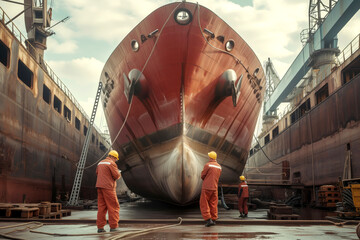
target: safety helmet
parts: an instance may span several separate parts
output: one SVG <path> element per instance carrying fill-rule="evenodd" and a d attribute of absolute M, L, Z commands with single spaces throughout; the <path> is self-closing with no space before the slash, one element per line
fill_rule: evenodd
<path fill-rule="evenodd" d="M 241 181 L 245 181 L 247 179 L 243 176 L 241 176 L 239 177 Z"/>
<path fill-rule="evenodd" d="M 111 156 L 117 159 L 118 161 L 119 159 L 119 155 L 117 151 L 113 150 L 111 150 L 108 154 L 108 156 Z"/>
<path fill-rule="evenodd" d="M 216 160 L 217 159 L 217 155 L 216 152 L 212 151 L 208 153 L 208 156 L 212 159 Z"/>

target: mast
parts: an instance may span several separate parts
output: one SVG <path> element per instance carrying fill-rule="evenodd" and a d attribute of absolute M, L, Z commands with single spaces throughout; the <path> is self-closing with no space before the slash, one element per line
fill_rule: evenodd
<path fill-rule="evenodd" d="M 39 62 L 41 63 L 44 56 L 44 52 L 47 48 L 46 41 L 47 37 L 51 36 L 55 32 L 45 30 L 50 27 L 51 22 L 52 8 L 47 9 L 47 0 L 24 0 L 25 8 L 30 5 L 33 6 L 25 11 L 25 22 L 28 39 L 26 42 L 27 43 L 27 47 L 32 56 Z"/>

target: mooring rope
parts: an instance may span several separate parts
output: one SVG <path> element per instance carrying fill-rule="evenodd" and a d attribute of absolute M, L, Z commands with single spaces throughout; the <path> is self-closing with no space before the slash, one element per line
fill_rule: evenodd
<path fill-rule="evenodd" d="M 148 233 L 152 231 L 178 226 L 182 224 L 182 218 L 178 216 L 178 223 L 169 225 L 162 226 L 151 228 L 140 230 L 132 230 L 126 231 L 112 232 L 98 233 L 78 234 L 55 233 L 44 232 L 40 231 L 30 230 L 31 233 L 41 234 L 53 236 L 64 236 L 62 237 L 71 236 L 88 236 L 105 235 L 109 235 L 107 234 L 114 235 L 105 239 L 113 240 L 120 239 L 127 237 L 133 237 L 141 235 Z"/>
<path fill-rule="evenodd" d="M 19 227 L 24 226 L 35 224 L 37 225 L 33 227 L 31 227 L 29 226 L 24 228 L 16 229 L 6 233 L 0 233 L 0 236 L 7 239 L 24 240 L 26 239 L 15 237 L 8 235 L 9 234 L 20 231 L 23 231 L 28 229 L 32 229 L 39 228 L 43 226 L 44 226 L 44 224 L 40 222 L 29 222 L 27 223 L 17 224 L 13 225 L 9 225 L 0 227 L 0 229 L 4 229 L 15 228 Z"/>

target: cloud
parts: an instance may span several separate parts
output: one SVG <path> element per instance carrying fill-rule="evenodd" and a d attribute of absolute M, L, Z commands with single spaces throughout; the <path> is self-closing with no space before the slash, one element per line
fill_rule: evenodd
<path fill-rule="evenodd" d="M 223 7 L 220 2 L 214 3 L 214 10 L 210 8 L 228 23 L 248 44 L 258 56 L 260 62 L 264 62 L 268 57 L 272 58 L 276 58 L 280 65 L 276 67 L 280 75 L 283 75 L 291 62 L 296 56 L 302 47 L 300 40 L 300 31 L 308 26 L 306 24 L 307 20 L 306 13 L 307 4 L 296 1 L 291 1 L 279 0 L 275 1 L 259 0 L 254 0 L 253 6 L 239 7 L 241 6 L 229 6 Z M 297 8 L 297 12 L 292 10 Z M 298 37 L 294 41 L 294 36 Z"/>
<path fill-rule="evenodd" d="M 254 0 L 252 6 L 247 6 L 243 7 L 233 2 L 226 0 L 199 0 L 199 4 L 213 11 L 231 26 L 234 30 L 238 32 L 254 51 L 262 63 L 269 57 L 275 57 L 280 64 L 279 74 L 283 75 L 287 68 L 285 63 L 289 64 L 296 56 L 302 47 L 300 40 L 300 31 L 307 27 L 307 2 L 303 1 L 296 1 L 278 0 L 269 2 L 268 0 Z M 96 1 L 89 4 L 83 0 L 63 0 L 62 7 L 68 11 L 71 16 L 70 23 L 64 25 L 63 28 L 71 27 L 67 34 L 77 33 L 72 38 L 80 38 L 111 43 L 118 43 L 144 18 L 154 10 L 163 5 L 172 2 L 163 0 L 157 1 L 144 0 L 140 1 L 116 1 L 110 0 Z M 296 42 L 294 36 L 297 36 Z"/>
<path fill-rule="evenodd" d="M 55 54 L 61 54 L 74 53 L 78 48 L 78 47 L 77 43 L 72 40 L 60 42 L 55 39 L 50 37 L 47 41 L 48 51 Z"/>
<path fill-rule="evenodd" d="M 358 11 L 346 25 L 339 33 L 338 36 L 340 50 L 341 50 L 347 46 L 354 38 L 360 34 L 360 11 Z"/>
<path fill-rule="evenodd" d="M 67 61 L 48 61 L 48 63 L 53 70 L 57 73 L 61 80 L 67 87 L 72 94 L 82 107 L 90 118 L 92 112 L 96 95 L 101 72 L 104 65 L 104 63 L 94 58 L 77 58 Z M 107 124 L 106 123 L 101 104 L 101 101 L 98 106 L 95 122 L 96 126 L 100 128 L 103 132 L 107 128 L 103 126 Z"/>
<path fill-rule="evenodd" d="M 99 103 L 95 117 L 95 121 L 94 122 L 97 128 L 98 128 L 102 131 L 100 132 L 105 132 L 106 129 L 107 131 L 107 125 L 104 113 L 103 112 L 102 104 L 100 103 Z M 83 99 L 79 101 L 79 103 L 87 114 L 90 117 L 93 110 L 95 99 L 95 94 L 94 97 L 88 97 Z"/>
<path fill-rule="evenodd" d="M 63 6 L 68 11 L 71 16 L 71 26 L 76 32 L 77 37 L 88 37 L 92 39 L 105 41 L 108 42 L 118 42 L 124 38 L 129 31 L 139 23 L 139 21 L 149 14 L 153 10 L 162 5 L 166 1 L 155 2 L 157 1 L 115 1 L 111 0 L 93 1 L 89 5 L 87 1 L 79 0 L 63 0 Z"/>
<path fill-rule="evenodd" d="M 76 99 L 85 99 L 89 96 L 95 96 L 100 76 L 104 63 L 94 58 L 77 58 L 67 61 L 48 61 L 48 63 L 53 70 L 57 73 L 61 80 L 69 89 L 72 92 Z"/>
<path fill-rule="evenodd" d="M 166 4 L 174 2 L 173 0 L 124 0 L 120 1 L 108 0 L 97 1 L 75 0 L 54 1 L 53 11 L 54 17 L 53 24 L 67 16 L 71 16 L 69 20 L 54 27 L 55 35 L 48 38 L 48 49 L 45 53 L 46 59 L 52 59 L 52 61 L 47 61 L 76 97 L 85 103 L 90 102 L 92 107 L 99 77 L 104 64 L 100 59 L 106 60 L 107 52 L 111 53 L 114 49 L 107 50 L 107 48 L 113 48 L 142 20 L 154 10 Z M 211 10 L 226 22 L 244 39 L 257 55 L 261 63 L 271 58 L 281 79 L 302 48 L 302 44 L 300 40 L 300 33 L 303 29 L 308 28 L 308 1 L 270 0 L 253 0 L 250 6 L 241 6 L 235 3 L 241 0 L 198 0 L 199 4 Z M 360 11 L 351 20 L 338 35 L 340 51 L 360 33 Z M 11 18 L 23 10 L 22 6 L 1 1 L 2 6 Z M 20 29 L 24 29 L 24 17 L 20 16 L 15 21 Z M 63 59 L 72 57 L 69 61 Z M 25 30 L 21 31 L 26 35 Z"/>

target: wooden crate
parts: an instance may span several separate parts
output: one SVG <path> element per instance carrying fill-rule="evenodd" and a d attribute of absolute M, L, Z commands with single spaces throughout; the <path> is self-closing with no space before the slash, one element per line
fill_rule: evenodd
<path fill-rule="evenodd" d="M 59 211 L 63 208 L 62 207 L 61 203 L 51 203 L 51 212 L 61 212 Z"/>
<path fill-rule="evenodd" d="M 51 203 L 49 202 L 43 202 L 38 205 L 40 212 L 39 216 L 40 215 L 47 215 L 51 213 Z"/>
<path fill-rule="evenodd" d="M 58 212 L 51 212 L 49 215 L 51 219 L 61 219 L 62 217 L 62 215 L 60 211 Z"/>

